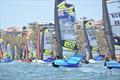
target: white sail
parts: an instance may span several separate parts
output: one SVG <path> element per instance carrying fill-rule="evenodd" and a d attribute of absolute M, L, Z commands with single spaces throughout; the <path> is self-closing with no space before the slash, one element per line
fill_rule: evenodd
<path fill-rule="evenodd" d="M 110 22 L 112 26 L 112 30 L 114 38 L 116 36 L 120 37 L 120 0 L 110 0 L 108 1 L 107 2 L 108 12 L 109 14 Z M 115 49 L 116 54 L 120 52 L 120 46 L 119 45 L 115 45 L 115 47 L 116 51 Z M 115 40 L 115 42 L 116 42 L 116 41 Z"/>

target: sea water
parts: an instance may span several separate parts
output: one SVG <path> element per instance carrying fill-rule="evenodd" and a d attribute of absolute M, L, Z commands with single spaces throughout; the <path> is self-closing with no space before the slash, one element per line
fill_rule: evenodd
<path fill-rule="evenodd" d="M 14 61 L 10 63 L 0 63 L 0 80 L 120 80 L 120 69 L 110 69 L 112 70 L 107 69 L 104 65 L 104 62 L 103 61 L 101 62 L 87 64 L 81 63 L 81 67 L 74 68 L 66 67 L 61 67 L 57 68 L 53 67 L 51 63 L 36 63 L 18 62 Z M 67 57 L 73 55 L 74 55 L 75 52 L 72 52 L 64 51 L 64 55 Z"/>
<path fill-rule="evenodd" d="M 120 69 L 112 69 L 110 70 L 105 67 L 104 66 L 104 62 L 93 63 L 89 64 L 85 64 L 81 63 L 82 64 L 81 67 L 74 68 L 66 67 L 62 67 L 56 68 L 51 65 L 53 64 L 43 63 L 34 63 L 18 62 L 12 62 L 10 63 L 0 63 L 0 80 L 120 80 Z"/>

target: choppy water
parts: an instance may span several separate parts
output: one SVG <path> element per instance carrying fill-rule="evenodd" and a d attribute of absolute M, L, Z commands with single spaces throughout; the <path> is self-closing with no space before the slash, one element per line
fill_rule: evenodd
<path fill-rule="evenodd" d="M 71 68 L 63 67 L 55 68 L 50 64 L 31 63 L 27 63 L 23 62 L 24 63 L 13 62 L 15 63 L 0 63 L 0 80 L 120 80 L 120 70 L 118 69 L 114 69 L 110 70 L 104 67 L 103 64 L 104 66 L 103 62 L 99 63 L 89 64 L 82 64 L 82 66 L 77 68 Z"/>

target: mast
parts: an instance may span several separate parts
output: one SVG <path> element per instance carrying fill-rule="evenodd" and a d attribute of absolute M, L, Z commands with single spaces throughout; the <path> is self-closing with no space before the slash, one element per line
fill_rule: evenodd
<path fill-rule="evenodd" d="M 40 49 L 41 53 L 41 58 L 43 61 L 44 49 L 44 30 L 42 31 L 41 40 L 41 51 Z"/>
<path fill-rule="evenodd" d="M 84 17 L 83 24 L 83 28 L 84 32 L 85 42 L 86 45 L 84 46 L 86 46 L 89 53 L 89 59 L 93 59 L 92 51 L 90 50 L 92 50 L 90 46 L 90 44 L 87 33 L 85 24 L 87 23 L 87 19 L 86 21 Z"/>
<path fill-rule="evenodd" d="M 37 58 L 40 59 L 40 31 L 38 31 L 37 38 Z"/>
<path fill-rule="evenodd" d="M 103 14 L 104 26 L 106 34 L 107 40 L 107 41 L 109 48 L 110 52 L 109 50 L 112 60 L 115 60 L 116 58 L 115 53 L 114 40 L 112 33 L 112 27 L 110 21 L 107 7 L 106 0 L 102 0 L 102 6 Z"/>
<path fill-rule="evenodd" d="M 25 52 L 26 50 L 26 60 L 28 60 L 29 53 L 28 49 L 27 38 L 25 44 L 26 48 Z"/>
<path fill-rule="evenodd" d="M 57 6 L 60 2 L 62 0 L 55 0 L 55 4 L 54 13 L 54 17 L 55 29 L 55 33 L 57 45 L 57 48 L 58 56 L 61 60 L 63 57 L 63 51 L 61 43 L 60 45 L 61 39 L 61 34 L 59 21 L 58 14 L 58 10 Z"/>

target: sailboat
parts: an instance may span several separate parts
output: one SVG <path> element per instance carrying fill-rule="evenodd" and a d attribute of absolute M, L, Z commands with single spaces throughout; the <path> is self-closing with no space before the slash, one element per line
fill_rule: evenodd
<path fill-rule="evenodd" d="M 33 61 L 29 59 L 29 53 L 27 40 L 26 40 L 25 44 L 26 48 L 25 47 L 26 56 L 26 60 L 24 61 L 28 62 L 32 62 Z"/>
<path fill-rule="evenodd" d="M 3 52 L 1 48 L 0 49 L 0 62 L 3 58 Z"/>
<path fill-rule="evenodd" d="M 2 48 L 0 48 L 0 56 L 2 60 L 0 60 L 0 62 L 4 63 L 8 63 L 13 61 L 9 58 L 11 57 L 10 52 L 10 46 L 9 45 L 7 46 L 9 49 L 9 54 L 6 54 L 5 58 L 2 50 Z M 8 50 L 8 49 L 7 48 L 7 50 Z"/>
<path fill-rule="evenodd" d="M 40 60 L 40 32 L 38 32 L 37 39 L 37 53 L 36 56 L 37 54 L 37 59 Z"/>
<path fill-rule="evenodd" d="M 84 61 L 92 63 L 96 63 L 96 61 L 99 62 L 97 61 L 102 61 L 104 59 L 105 55 L 101 55 L 99 51 L 97 50 L 99 50 L 97 42 L 97 40 L 93 31 L 92 26 L 92 21 L 90 20 L 84 20 L 83 23 L 83 28 L 85 40 L 84 45 L 84 51 L 85 55 L 86 59 L 85 57 L 86 60 Z M 98 53 L 100 55 L 93 57 L 93 53 L 96 53 L 94 54 Z"/>
<path fill-rule="evenodd" d="M 87 19 L 86 21 L 84 17 L 83 24 L 83 28 L 84 32 L 85 42 L 84 41 L 85 44 L 84 51 L 86 59 L 85 60 L 88 64 L 88 62 L 92 63 L 95 63 L 96 62 L 93 58 L 92 51 L 90 43 L 88 36 L 87 30 L 86 27 L 87 22 L 88 23 Z"/>
<path fill-rule="evenodd" d="M 115 43 L 114 44 L 116 56 L 116 59 L 119 63 L 120 61 L 120 0 L 114 0 L 116 1 L 112 0 L 108 0 L 110 1 L 107 1 L 108 14 L 109 14 L 110 21 L 112 28 L 112 32 Z M 112 9 L 113 6 L 114 8 L 114 10 L 110 10 Z"/>
<path fill-rule="evenodd" d="M 63 26 L 63 25 L 62 26 L 63 27 L 59 27 L 61 26 L 61 23 L 64 24 L 66 23 L 64 22 L 68 23 L 66 25 L 72 25 L 71 27 L 73 27 L 75 18 L 75 16 L 71 15 L 70 15 L 69 11 L 65 10 L 69 7 L 65 6 L 67 5 L 65 0 L 55 0 L 55 18 L 54 16 L 55 24 L 55 31 L 57 46 L 58 56 L 57 54 L 58 58 L 58 59 L 53 61 L 52 64 L 54 67 L 64 66 L 65 67 L 78 67 L 80 66 L 79 62 L 83 60 L 83 55 L 77 53 L 70 57 L 64 60 L 63 59 L 63 48 L 61 47 L 66 46 L 68 45 L 65 44 L 64 46 L 64 43 L 68 43 L 70 42 L 65 40 L 66 38 L 64 34 L 67 34 L 65 33 L 63 34 L 64 31 Z M 74 11 L 74 6 L 70 4 L 69 4 L 70 5 L 69 8 L 70 6 L 73 13 Z M 70 20 L 72 21 L 69 21 Z M 73 24 L 72 23 L 73 21 Z M 63 32 L 62 31 L 63 29 Z"/>
<path fill-rule="evenodd" d="M 115 42 L 113 37 L 111 25 L 109 17 L 108 10 L 106 2 L 106 0 L 102 0 L 103 16 L 104 24 L 104 25 L 106 33 L 107 41 L 107 42 L 109 46 L 109 53 L 111 56 L 111 60 L 107 61 L 106 61 L 105 65 L 106 63 L 107 68 L 111 69 L 114 68 L 120 69 L 120 63 L 119 63 L 116 61 L 115 50 L 114 44 Z"/>
<path fill-rule="evenodd" d="M 36 59 L 35 59 L 31 62 L 38 62 L 39 64 L 40 60 L 40 33 L 42 32 L 38 31 L 37 34 L 37 42 L 36 47 L 37 45 L 36 54 Z"/>
<path fill-rule="evenodd" d="M 38 31 L 37 38 L 37 48 L 36 55 L 37 59 L 36 59 L 31 62 L 44 63 L 43 59 L 44 47 L 44 31 L 46 28 L 45 27 L 43 28 L 42 29 Z"/>

